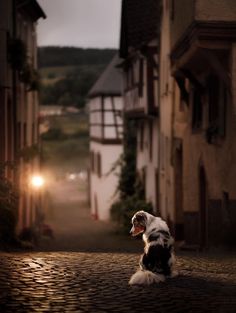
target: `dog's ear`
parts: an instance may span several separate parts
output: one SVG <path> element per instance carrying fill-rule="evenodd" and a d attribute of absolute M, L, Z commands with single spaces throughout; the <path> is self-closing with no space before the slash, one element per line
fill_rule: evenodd
<path fill-rule="evenodd" d="M 147 221 L 147 216 L 145 212 L 141 211 L 139 212 L 137 212 L 134 217 L 134 218 L 137 223 L 142 225 L 145 226 Z"/>

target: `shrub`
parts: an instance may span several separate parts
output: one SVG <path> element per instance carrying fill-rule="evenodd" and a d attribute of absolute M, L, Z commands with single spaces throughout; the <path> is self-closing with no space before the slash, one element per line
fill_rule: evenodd
<path fill-rule="evenodd" d="M 124 152 L 122 156 L 121 164 L 121 168 L 118 185 L 117 191 L 120 199 L 112 205 L 110 211 L 112 220 L 116 222 L 121 230 L 126 233 L 128 233 L 130 228 L 131 218 L 137 211 L 142 210 L 152 213 L 153 209 L 151 203 L 146 202 L 145 198 L 145 194 L 143 182 L 136 171 L 136 148 L 137 144 L 136 133 L 136 125 L 135 121 L 129 120 L 125 118 L 124 121 Z"/>
<path fill-rule="evenodd" d="M 5 178 L 4 174 L 5 164 L 3 166 L 1 163 L 0 168 L 0 246 L 3 247 L 14 244 L 16 241 L 16 236 L 15 232 L 17 220 L 17 211 L 18 197 L 18 193 L 10 182 Z"/>
<path fill-rule="evenodd" d="M 42 134 L 41 136 L 43 140 L 63 140 L 67 138 L 67 135 L 63 133 L 63 131 L 59 128 L 50 128 L 47 132 Z"/>
<path fill-rule="evenodd" d="M 137 211 L 142 210 L 151 213 L 153 212 L 153 208 L 151 203 L 147 203 L 145 200 L 141 199 L 135 195 L 128 197 L 125 199 L 120 200 L 114 203 L 111 207 L 111 216 L 112 218 L 119 226 L 125 233 L 128 233 L 131 227 L 131 219 L 132 217 Z"/>

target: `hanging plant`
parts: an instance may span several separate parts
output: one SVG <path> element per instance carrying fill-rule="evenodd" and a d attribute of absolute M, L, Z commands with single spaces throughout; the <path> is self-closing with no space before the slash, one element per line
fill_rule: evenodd
<path fill-rule="evenodd" d="M 40 82 L 40 78 L 39 74 L 37 70 L 33 68 L 33 66 L 28 63 L 27 62 L 21 71 L 20 70 L 19 77 L 20 81 L 24 83 L 28 86 L 28 89 L 26 90 L 30 91 L 39 90 Z"/>
<path fill-rule="evenodd" d="M 28 88 L 27 90 L 30 91 L 39 90 L 40 82 L 40 77 L 38 72 L 27 60 L 27 49 L 25 43 L 20 39 L 15 39 L 10 41 L 9 46 L 9 62 L 12 66 L 13 69 L 18 71 L 20 81 L 26 84 Z"/>
<path fill-rule="evenodd" d="M 118 189 L 119 199 L 113 203 L 110 209 L 111 216 L 112 220 L 117 223 L 121 231 L 127 234 L 130 227 L 130 221 L 134 213 L 139 210 L 144 210 L 151 213 L 153 210 L 152 204 L 146 201 L 145 198 L 144 185 L 136 170 L 136 160 L 137 138 L 137 126 L 135 121 L 124 118 L 124 132 L 123 145 L 124 151 L 122 157 L 118 164 L 121 165 L 121 169 L 119 178 L 118 183 Z"/>

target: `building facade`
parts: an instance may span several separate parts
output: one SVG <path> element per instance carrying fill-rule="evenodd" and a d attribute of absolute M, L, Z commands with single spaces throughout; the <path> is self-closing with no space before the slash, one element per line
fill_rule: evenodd
<path fill-rule="evenodd" d="M 178 242 L 184 239 L 184 227 L 183 204 L 183 138 L 186 126 L 187 116 L 184 100 L 180 92 L 177 82 L 172 75 L 170 55 L 171 49 L 171 24 L 172 12 L 174 3 L 170 1 L 162 1 L 162 9 L 160 29 L 160 47 L 159 51 L 160 57 L 160 67 L 159 71 L 160 79 L 160 115 L 160 147 L 159 151 L 160 159 L 159 192 L 160 210 L 162 217 L 166 219 L 173 234 Z"/>
<path fill-rule="evenodd" d="M 137 127 L 136 132 L 137 138 L 136 167 L 137 173 L 143 183 L 146 201 L 152 203 L 155 212 L 159 214 L 159 193 L 158 195 L 159 171 L 159 124 L 159 58 L 158 51 L 159 41 L 158 37 L 159 5 L 159 1 L 143 1 L 123 0 L 122 5 L 121 27 L 120 44 L 120 55 L 123 60 L 122 64 L 123 74 L 123 87 L 124 113 L 126 118 L 136 120 Z"/>
<path fill-rule="evenodd" d="M 172 7 L 172 15 L 170 20 L 171 30 L 171 51 L 172 73 L 179 85 L 182 97 L 185 101 L 185 108 L 187 112 L 187 125 L 184 133 L 183 148 L 183 184 L 184 188 L 183 203 L 185 235 L 185 241 L 203 247 L 212 245 L 233 244 L 232 238 L 235 237 L 236 210 L 235 177 L 236 173 L 235 116 L 236 109 L 235 100 L 235 77 L 236 3 L 231 0 L 224 1 L 220 0 L 210 1 L 182 1 L 175 1 L 175 6 Z"/>
<path fill-rule="evenodd" d="M 31 227 L 36 221 L 36 196 L 30 187 L 29 181 L 32 174 L 39 170 L 39 159 L 37 153 L 39 141 L 38 134 L 38 109 L 37 88 L 38 84 L 37 65 L 37 48 L 36 27 L 38 18 L 45 18 L 45 15 L 41 8 L 35 0 L 28 1 L 16 0 L 0 2 L 0 63 L 1 67 L 0 76 L 0 126 L 1 130 L 0 149 L 0 162 L 4 169 L 5 176 L 19 191 L 19 199 L 17 215 L 17 228 L 19 233 L 24 227 Z"/>
<path fill-rule="evenodd" d="M 184 241 L 186 245 L 202 248 L 214 245 L 232 244 L 236 229 L 235 184 L 236 169 L 235 120 L 236 104 L 235 69 L 236 3 L 231 0 L 213 0 L 209 1 L 197 0 L 181 0 L 143 1 L 123 0 L 122 5 L 120 55 L 123 59 L 124 113 L 127 117 L 138 120 L 137 135 L 138 140 L 137 159 L 137 171 L 141 173 L 145 184 L 146 199 L 151 200 L 156 209 L 155 213 L 162 216 L 168 223 L 177 241 Z M 154 150 L 156 155 L 153 159 L 149 156 Z M 156 179 L 153 178 L 153 173 L 157 173 Z M 150 97 L 152 89 L 154 95 Z"/>
<path fill-rule="evenodd" d="M 119 60 L 116 55 L 89 92 L 89 100 L 88 105 L 89 109 L 90 131 L 90 196 L 91 214 L 95 219 L 106 220 L 110 219 L 110 208 L 112 204 L 116 199 L 116 191 L 118 183 L 119 168 L 114 165 L 118 162 L 123 150 L 122 144 L 123 132 L 123 122 L 122 118 L 123 104 L 121 96 L 121 76 L 119 70 L 115 67 L 119 64 Z"/>

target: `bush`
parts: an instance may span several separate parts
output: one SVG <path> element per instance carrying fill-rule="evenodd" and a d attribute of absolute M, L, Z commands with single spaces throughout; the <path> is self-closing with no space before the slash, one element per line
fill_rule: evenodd
<path fill-rule="evenodd" d="M 145 192 L 143 182 L 139 176 L 136 170 L 136 149 L 137 145 L 136 130 L 136 123 L 132 120 L 124 119 L 124 152 L 122 156 L 121 165 L 121 169 L 118 184 L 118 191 L 120 200 L 114 203 L 111 207 L 111 219 L 118 223 L 119 227 L 123 232 L 128 233 L 131 225 L 131 218 L 137 211 L 142 210 L 151 213 L 153 212 L 152 204 L 145 201 Z"/>
<path fill-rule="evenodd" d="M 129 231 L 131 227 L 131 221 L 132 217 L 137 211 L 142 210 L 151 213 L 153 212 L 153 208 L 151 203 L 147 203 L 144 199 L 139 199 L 137 195 L 133 195 L 133 196 L 128 197 L 125 199 L 120 200 L 114 203 L 111 207 L 111 216 L 113 220 L 114 220 L 125 233 L 129 233 Z"/>
<path fill-rule="evenodd" d="M 63 133 L 63 131 L 59 128 L 50 128 L 47 132 L 42 134 L 41 136 L 43 140 L 62 140 L 67 139 L 67 135 Z"/>
<path fill-rule="evenodd" d="M 15 242 L 16 238 L 15 240 L 16 217 L 15 214 L 9 209 L 2 206 L 0 206 L 0 244 L 1 246 L 6 245 L 10 245 Z"/>
<path fill-rule="evenodd" d="M 15 232 L 17 220 L 17 210 L 18 198 L 18 194 L 12 184 L 8 181 L 4 175 L 4 170 L 7 165 L 5 164 L 0 164 L 0 247 L 5 247 L 14 244 L 16 241 L 16 234 Z"/>

